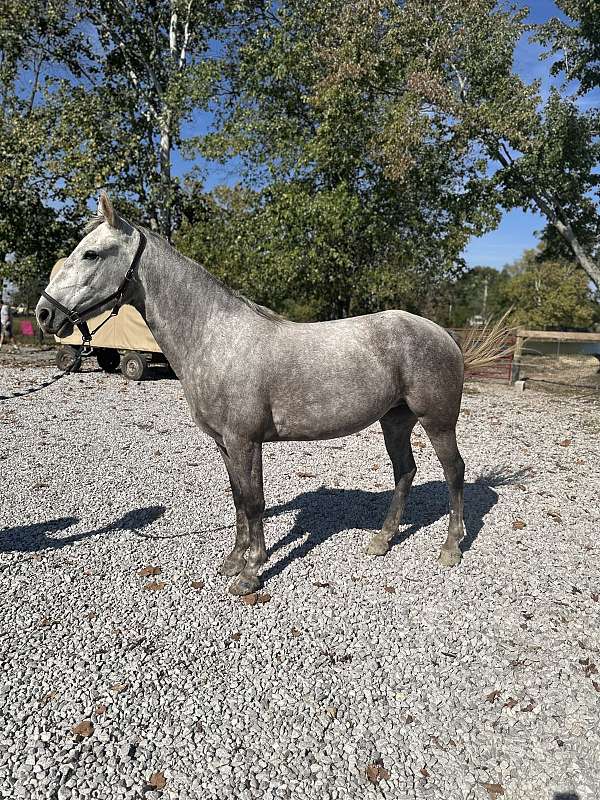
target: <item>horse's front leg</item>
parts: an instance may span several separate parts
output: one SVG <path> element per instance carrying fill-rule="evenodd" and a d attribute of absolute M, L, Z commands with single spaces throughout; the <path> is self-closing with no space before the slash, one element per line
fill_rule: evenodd
<path fill-rule="evenodd" d="M 218 445 L 228 473 L 233 498 L 236 510 L 236 535 L 234 547 L 218 568 L 218 572 L 225 576 L 233 577 L 239 574 L 246 565 L 246 552 L 250 543 L 249 529 L 247 517 L 242 505 L 240 492 L 236 478 L 230 466 L 228 454 L 223 446 Z"/>
<path fill-rule="evenodd" d="M 262 470 L 262 444 L 245 440 L 228 438 L 224 443 L 226 451 L 224 455 L 232 486 L 237 515 L 237 533 L 235 547 L 224 563 L 222 569 L 230 564 L 232 569 L 241 564 L 241 572 L 227 574 L 238 574 L 228 589 L 234 595 L 244 595 L 255 591 L 262 585 L 258 572 L 267 559 L 263 528 L 264 500 Z M 244 552 L 249 546 L 249 552 L 244 560 Z"/>

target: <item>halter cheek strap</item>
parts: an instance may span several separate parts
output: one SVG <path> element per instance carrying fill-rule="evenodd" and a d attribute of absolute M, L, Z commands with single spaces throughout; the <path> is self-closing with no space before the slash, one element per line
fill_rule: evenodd
<path fill-rule="evenodd" d="M 42 290 L 42 296 L 66 316 L 69 321 L 80 330 L 82 337 L 82 346 L 90 342 L 92 337 L 108 320 L 117 315 L 121 306 L 122 298 L 138 264 L 147 242 L 146 237 L 140 229 L 134 226 L 139 235 L 139 241 L 135 254 L 124 278 L 115 292 L 100 300 L 79 310 L 67 308 L 46 292 Z M 95 311 L 114 299 L 115 303 L 108 317 L 91 332 L 84 317 L 89 317 Z"/>

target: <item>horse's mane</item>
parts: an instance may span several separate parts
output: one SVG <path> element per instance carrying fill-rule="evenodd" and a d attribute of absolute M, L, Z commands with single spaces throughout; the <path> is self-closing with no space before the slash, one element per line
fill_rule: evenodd
<path fill-rule="evenodd" d="M 192 259 L 185 257 L 188 261 L 208 273 L 219 285 L 222 288 L 231 296 L 240 300 L 248 307 L 260 316 L 271 321 L 279 323 L 289 322 L 290 321 L 278 314 L 274 311 L 260 304 L 256 303 L 238 291 L 233 289 Z M 95 230 L 106 221 L 104 215 L 97 211 L 88 221 L 84 227 L 84 234 L 87 235 Z M 143 226 L 137 226 L 143 229 L 146 236 L 164 244 L 171 246 L 164 238 L 155 232 L 150 230 Z"/>

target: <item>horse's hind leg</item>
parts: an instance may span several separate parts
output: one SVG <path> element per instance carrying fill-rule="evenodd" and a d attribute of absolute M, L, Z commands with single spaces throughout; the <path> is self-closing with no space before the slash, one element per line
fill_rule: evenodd
<path fill-rule="evenodd" d="M 442 547 L 439 557 L 440 563 L 444 566 L 456 566 L 462 558 L 462 553 L 458 545 L 464 535 L 463 512 L 464 498 L 464 463 L 457 446 L 455 428 L 441 430 L 438 423 L 425 418 L 420 420 L 434 448 L 443 469 L 449 491 L 450 505 L 450 512 L 448 536 Z"/>
<path fill-rule="evenodd" d="M 390 410 L 380 421 L 388 454 L 392 462 L 394 472 L 395 488 L 391 503 L 382 528 L 381 532 L 373 536 L 366 549 L 367 555 L 383 555 L 387 553 L 392 539 L 398 531 L 406 500 L 416 473 L 416 467 L 410 441 L 411 432 L 418 418 L 405 406 Z"/>

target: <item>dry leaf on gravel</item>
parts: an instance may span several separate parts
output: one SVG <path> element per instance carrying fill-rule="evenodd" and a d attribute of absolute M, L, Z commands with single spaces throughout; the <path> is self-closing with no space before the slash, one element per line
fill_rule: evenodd
<path fill-rule="evenodd" d="M 156 581 L 144 585 L 143 589 L 149 591 L 159 591 L 164 588 L 166 584 L 161 581 Z"/>
<path fill-rule="evenodd" d="M 243 604 L 250 606 L 256 605 L 257 601 L 257 593 L 252 593 L 242 596 L 241 600 Z"/>
<path fill-rule="evenodd" d="M 150 777 L 148 781 L 148 785 L 154 789 L 163 789 L 166 785 L 166 779 L 163 772 L 154 772 Z"/>
<path fill-rule="evenodd" d="M 560 446 L 565 447 L 570 446 L 572 442 L 572 440 L 570 439 L 565 439 L 559 443 Z"/>
<path fill-rule="evenodd" d="M 267 593 L 262 593 L 257 595 L 257 601 L 259 604 L 263 604 L 268 603 L 271 599 L 271 595 Z"/>
<path fill-rule="evenodd" d="M 510 709 L 514 708 L 518 703 L 520 701 L 510 696 L 504 704 L 504 707 L 508 707 Z"/>
<path fill-rule="evenodd" d="M 112 692 L 116 694 L 119 694 L 125 691 L 128 687 L 128 683 L 115 683 L 109 687 Z"/>
<path fill-rule="evenodd" d="M 560 514 L 560 513 L 550 510 L 546 510 L 546 514 L 556 521 L 557 522 L 562 522 L 562 518 Z"/>
<path fill-rule="evenodd" d="M 383 766 L 383 761 L 379 759 L 366 767 L 366 777 L 372 784 L 377 785 L 383 780 L 387 780 L 390 776 L 389 771 Z"/>
<path fill-rule="evenodd" d="M 49 484 L 47 483 L 40 482 L 40 483 L 33 484 L 32 487 L 33 489 L 48 488 L 49 488 Z"/>
<path fill-rule="evenodd" d="M 521 519 L 516 519 L 513 521 L 512 528 L 518 530 L 523 529 L 526 527 L 526 523 Z"/>
<path fill-rule="evenodd" d="M 292 637 L 297 638 L 301 636 L 301 631 L 294 627 L 292 627 L 291 632 L 290 632 Z"/>
<path fill-rule="evenodd" d="M 313 584 L 315 587 L 322 588 L 327 588 L 330 586 L 329 582 L 324 582 L 314 581 Z"/>
<path fill-rule="evenodd" d="M 230 637 L 232 641 L 239 641 L 241 638 L 241 632 L 237 631 L 239 632 L 234 632 Z"/>
<path fill-rule="evenodd" d="M 384 591 L 388 593 L 393 594 L 396 592 L 396 588 L 393 586 L 385 586 L 384 589 Z"/>
<path fill-rule="evenodd" d="M 494 690 L 487 695 L 486 694 L 485 700 L 490 703 L 494 703 L 496 699 L 500 698 L 501 692 L 498 690 Z"/>
<path fill-rule="evenodd" d="M 595 690 L 600 693 L 600 682 L 593 680 L 592 679 L 592 684 Z"/>
<path fill-rule="evenodd" d="M 596 593 L 592 593 L 591 596 L 591 597 L 594 602 L 598 602 L 600 598 L 600 594 Z"/>
<path fill-rule="evenodd" d="M 374 464 L 371 466 L 371 470 L 374 471 L 378 470 L 379 468 L 379 464 Z"/>
<path fill-rule="evenodd" d="M 105 714 L 107 711 L 107 706 L 104 704 L 100 704 L 96 707 L 95 712 L 97 716 L 101 716 Z"/>
<path fill-rule="evenodd" d="M 430 774 L 425 766 L 420 769 L 420 774 L 426 779 L 430 778 Z"/>
<path fill-rule="evenodd" d="M 316 476 L 315 474 L 308 472 L 303 471 L 299 471 L 295 474 L 300 478 L 315 478 Z"/>
<path fill-rule="evenodd" d="M 197 589 L 203 589 L 206 583 L 202 580 L 192 580 L 191 583 L 192 588 Z"/>
<path fill-rule="evenodd" d="M 94 731 L 94 727 L 92 722 L 88 720 L 84 720 L 77 724 L 72 727 L 72 733 L 78 736 L 84 737 L 88 737 L 92 735 Z"/>
<path fill-rule="evenodd" d="M 139 571 L 138 574 L 139 577 L 147 577 L 161 574 L 161 566 L 146 566 Z"/>
<path fill-rule="evenodd" d="M 408 714 L 406 718 L 406 724 L 412 724 L 414 721 L 414 717 L 410 714 Z"/>
<path fill-rule="evenodd" d="M 504 788 L 500 784 L 494 783 L 482 783 L 483 786 L 493 800 L 497 797 L 505 794 Z"/>

